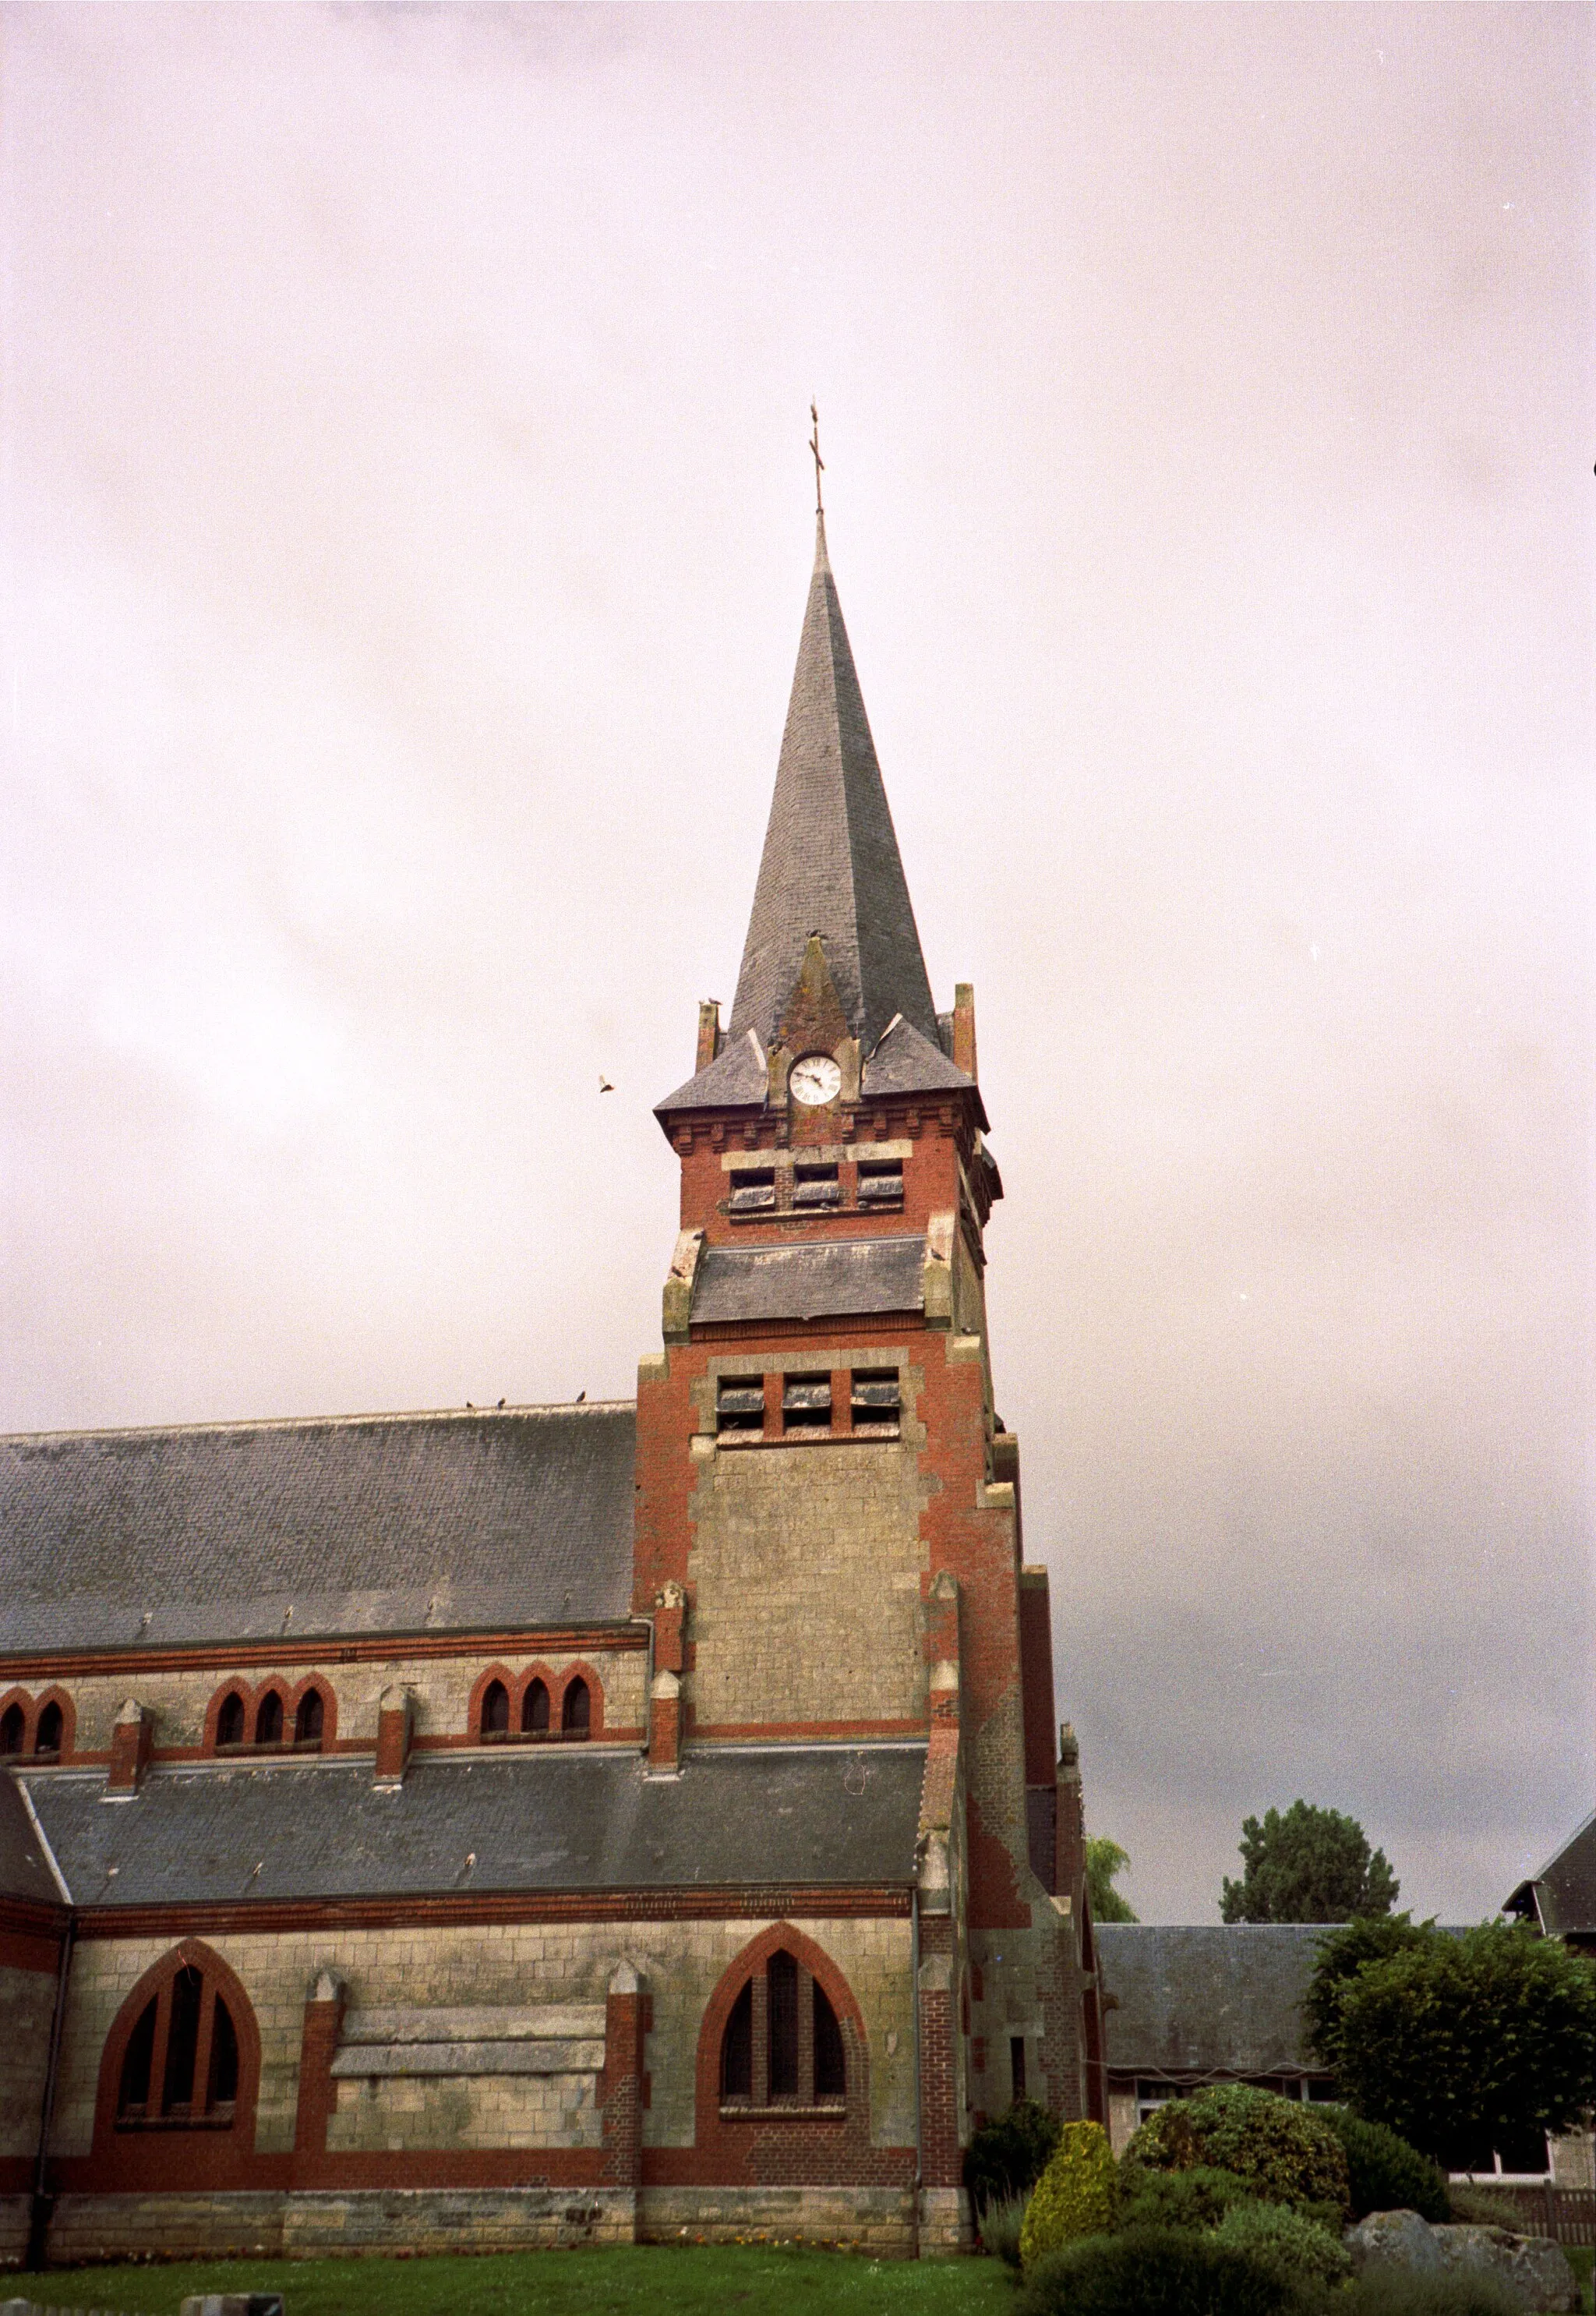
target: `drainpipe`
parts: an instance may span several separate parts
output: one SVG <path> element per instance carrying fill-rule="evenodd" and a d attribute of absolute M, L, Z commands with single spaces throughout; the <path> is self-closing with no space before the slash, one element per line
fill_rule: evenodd
<path fill-rule="evenodd" d="M 923 2173 L 923 2133 L 921 2072 L 921 2034 L 918 1980 L 920 1934 L 918 1880 L 911 1889 L 911 1989 L 912 1992 L 916 2165 L 913 2189 L 911 2228 L 916 2258 L 919 2257 L 919 2218 Z"/>
<path fill-rule="evenodd" d="M 45 2266 L 48 2235 L 54 2198 L 47 2194 L 48 2149 L 51 2127 L 68 1981 L 75 1928 L 75 1916 L 69 1910 L 63 1935 L 49 2053 L 31 2202 L 26 2265 L 29 2272 L 40 2273 Z"/>

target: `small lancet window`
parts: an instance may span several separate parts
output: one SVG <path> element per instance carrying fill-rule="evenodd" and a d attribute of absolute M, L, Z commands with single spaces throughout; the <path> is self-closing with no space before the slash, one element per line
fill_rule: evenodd
<path fill-rule="evenodd" d="M 61 1752 L 64 1734 L 64 1716 L 62 1707 L 58 1701 L 52 1700 L 46 1704 L 40 1715 L 36 1734 L 34 1750 L 36 1755 L 54 1755 Z"/>
<path fill-rule="evenodd" d="M 562 1724 L 563 1734 L 572 1737 L 586 1737 L 590 1732 L 591 1714 L 590 1692 L 586 1681 L 579 1677 L 569 1682 L 563 1699 Z"/>
<path fill-rule="evenodd" d="M 535 1678 L 528 1685 L 523 1695 L 521 1712 L 521 1727 L 523 1733 L 536 1735 L 547 1733 L 550 1727 L 550 1695 L 546 1685 L 541 1678 Z"/>
<path fill-rule="evenodd" d="M 799 2089 L 799 2039 L 798 1966 L 793 1956 L 780 1950 L 771 1956 L 767 1970 L 769 2059 L 768 2080 L 771 2098 L 794 2097 Z"/>
<path fill-rule="evenodd" d="M 846 2054 L 840 2026 L 832 2005 L 817 1981 L 812 1985 L 814 2095 L 817 2102 L 846 2098 Z"/>
<path fill-rule="evenodd" d="M 118 2111 L 120 2118 L 131 2120 L 141 2119 L 148 2110 L 158 2001 L 153 1999 L 143 2011 L 129 2037 L 124 2053 L 119 2094 Z"/>
<path fill-rule="evenodd" d="M 244 1698 L 235 1691 L 229 1691 L 219 1707 L 217 1724 L 217 1741 L 219 1748 L 242 1744 L 244 1739 L 245 1715 Z"/>
<path fill-rule="evenodd" d="M 276 1745 L 281 1743 L 283 1733 L 283 1706 L 281 1696 L 275 1690 L 270 1690 L 262 1699 L 256 1713 L 253 1741 L 259 1745 Z"/>
<path fill-rule="evenodd" d="M 488 1686 L 483 1696 L 481 1713 L 481 1731 L 484 1738 L 502 1736 L 507 1733 L 509 1725 L 509 1697 L 504 1683 L 495 1678 Z"/>
<path fill-rule="evenodd" d="M 324 1718 L 324 1706 L 320 1691 L 313 1687 L 303 1694 L 297 1707 L 294 1728 L 295 1747 L 320 1748 L 323 1739 Z"/>
<path fill-rule="evenodd" d="M 21 1702 L 13 1702 L 0 1717 L 0 1756 L 19 1755 L 22 1751 L 25 1732 L 25 1714 Z"/>
<path fill-rule="evenodd" d="M 749 2099 L 753 2093 L 753 1982 L 749 1980 L 739 1993 L 727 2018 L 722 2042 L 721 2093 L 723 2099 Z"/>

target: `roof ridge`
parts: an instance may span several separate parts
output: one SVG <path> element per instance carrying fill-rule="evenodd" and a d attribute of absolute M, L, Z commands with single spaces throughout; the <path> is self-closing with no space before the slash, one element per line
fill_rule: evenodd
<path fill-rule="evenodd" d="M 636 1409 L 634 1397 L 599 1400 L 585 1399 L 563 1403 L 518 1403 L 476 1406 L 354 1412 L 334 1414 L 227 1419 L 138 1425 L 87 1426 L 0 1433 L 0 1446 L 93 1439 L 128 1439 L 320 1429 L 488 1418 L 604 1412 Z"/>

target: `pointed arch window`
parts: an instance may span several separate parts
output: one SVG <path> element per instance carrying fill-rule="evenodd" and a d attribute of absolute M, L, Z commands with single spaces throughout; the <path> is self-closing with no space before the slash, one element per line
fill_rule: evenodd
<path fill-rule="evenodd" d="M 60 1703 L 53 1699 L 45 1705 L 40 1715 L 35 1736 L 34 1751 L 36 1756 L 57 1756 L 62 1751 L 64 1731 L 64 1714 Z"/>
<path fill-rule="evenodd" d="M 549 1733 L 551 1706 L 548 1688 L 541 1678 L 534 1678 L 528 1684 L 523 1695 L 521 1711 L 521 1728 L 524 1734 L 541 1735 Z"/>
<path fill-rule="evenodd" d="M 235 1690 L 230 1690 L 224 1698 L 218 1711 L 217 1724 L 217 1743 L 218 1747 L 236 1746 L 244 1743 L 245 1729 L 245 1709 L 244 1697 Z"/>
<path fill-rule="evenodd" d="M 20 1755 L 24 1748 L 26 1717 L 23 1706 L 19 1700 L 10 1705 L 0 1717 L 0 1756 Z"/>
<path fill-rule="evenodd" d="M 770 2107 L 844 2110 L 847 2093 L 847 2052 L 841 2027 L 830 1999 L 809 1970 L 785 1948 L 772 1952 L 740 1989 L 727 2015 L 721 2040 L 720 2095 L 723 2109 L 760 2111 Z"/>
<path fill-rule="evenodd" d="M 591 1701 L 587 1681 L 579 1676 L 568 1683 L 563 1695 L 562 1708 L 562 1733 L 568 1737 L 586 1737 L 590 1732 L 591 1718 Z"/>
<path fill-rule="evenodd" d="M 306 1689 L 301 1697 L 296 1710 L 294 1727 L 294 1741 L 297 1748 L 319 1749 L 323 1740 L 324 1722 L 324 1706 L 321 1692 L 314 1687 Z"/>
<path fill-rule="evenodd" d="M 240 2077 L 240 2055 L 236 2022 L 213 1976 L 195 1963 L 178 1967 L 145 2005 L 125 2043 L 118 2083 L 116 2118 L 118 2128 L 228 2129 L 235 2120 Z"/>
<path fill-rule="evenodd" d="M 256 1711 L 254 1729 L 254 1741 L 257 1745 L 277 1745 L 282 1742 L 284 1720 L 282 1697 L 273 1688 L 268 1691 L 261 1699 Z"/>
<path fill-rule="evenodd" d="M 509 1726 L 509 1695 L 504 1683 L 495 1678 L 483 1693 L 481 1710 L 481 1733 L 485 1738 L 501 1737 L 507 1733 Z"/>

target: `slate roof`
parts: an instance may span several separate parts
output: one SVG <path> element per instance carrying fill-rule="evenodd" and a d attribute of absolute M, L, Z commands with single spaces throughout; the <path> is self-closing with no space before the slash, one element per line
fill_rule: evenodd
<path fill-rule="evenodd" d="M 743 1035 L 725 1044 L 714 1062 L 655 1106 L 654 1115 L 661 1118 L 676 1110 L 716 1108 L 764 1108 L 768 1086 L 767 1062 L 751 1029 Z"/>
<path fill-rule="evenodd" d="M 1157 2079 L 1161 2075 L 1213 2077 L 1325 2071 L 1302 2049 L 1299 2009 L 1326 1927 L 1315 1925 L 1183 1926 L 1104 1924 L 1095 1926 L 1103 1983 L 1118 2003 L 1105 2016 L 1105 2050 L 1110 2071 Z"/>
<path fill-rule="evenodd" d="M 474 1629 L 626 1618 L 631 1597 L 635 1412 L 631 1403 L 0 1438 L 0 1652 L 371 1631 Z"/>
<path fill-rule="evenodd" d="M 19 1771 L 75 1905 L 102 1907 L 339 1899 L 472 1892 L 547 1892 L 782 1884 L 911 1884 L 926 1748 L 911 1745 L 690 1750 L 678 1779 L 647 1777 L 640 1753 L 596 1748 L 549 1748 L 466 1759 L 414 1759 L 398 1790 L 377 1789 L 369 1760 L 152 1769 L 132 1801 L 107 1804 L 101 1774 Z"/>
<path fill-rule="evenodd" d="M 1545 1933 L 1556 1937 L 1596 1937 L 1596 1816 L 1593 1813 L 1536 1875 L 1520 1885 L 1507 1901 L 1504 1911 L 1535 1915 Z"/>
<path fill-rule="evenodd" d="M 988 1122 L 975 1082 L 907 1020 L 892 1020 L 862 1068 L 861 1098 L 864 1101 L 891 1094 L 955 1092 L 974 1095 L 980 1124 Z M 678 1111 L 725 1108 L 764 1109 L 767 1088 L 767 1060 L 751 1029 L 726 1045 L 714 1062 L 655 1106 L 655 1116 L 663 1118 Z"/>
<path fill-rule="evenodd" d="M 768 1051 L 784 1006 L 800 975 L 810 934 L 820 933 L 832 978 L 855 1036 L 871 1050 L 899 1011 L 935 1045 L 937 1022 L 899 849 L 829 559 L 822 517 L 817 523 L 816 556 L 760 868 L 728 1035 L 736 1038 L 751 1028 Z"/>
<path fill-rule="evenodd" d="M 60 1904 L 60 1892 L 45 1857 L 18 1784 L 13 1777 L 0 1773 L 0 1897 Z"/>
<path fill-rule="evenodd" d="M 741 1248 L 705 1247 L 697 1264 L 690 1317 L 693 1324 L 776 1319 L 794 1320 L 920 1311 L 923 1306 L 922 1270 L 927 1243 L 922 1234 L 902 1234 L 892 1237 Z"/>

